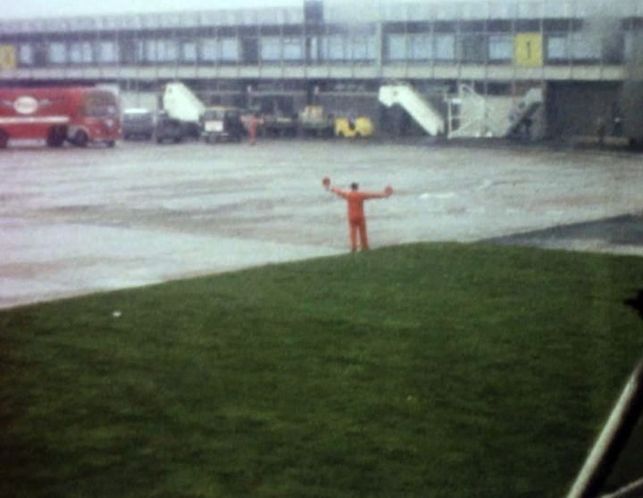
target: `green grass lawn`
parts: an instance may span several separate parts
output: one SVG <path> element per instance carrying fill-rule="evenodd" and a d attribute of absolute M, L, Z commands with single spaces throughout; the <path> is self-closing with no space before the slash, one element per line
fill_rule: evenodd
<path fill-rule="evenodd" d="M 421 244 L 258 269 L 21 308 L 0 313 L 0 497 L 37 497 L 168 497 L 432 497 L 563 497 L 625 381 L 643 351 L 643 321 L 621 303 L 643 284 L 643 259 L 476 245 Z M 618 479 L 640 478 L 642 438 L 639 432 L 617 473 Z"/>

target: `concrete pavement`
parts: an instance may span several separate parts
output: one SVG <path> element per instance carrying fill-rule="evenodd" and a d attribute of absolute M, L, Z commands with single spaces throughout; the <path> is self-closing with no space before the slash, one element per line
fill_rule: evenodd
<path fill-rule="evenodd" d="M 369 232 L 373 247 L 420 241 L 474 241 L 643 212 L 643 159 L 638 155 L 605 151 L 550 151 L 543 148 L 488 148 L 289 140 L 261 142 L 256 146 L 229 144 L 208 145 L 195 143 L 161 146 L 151 143 L 123 143 L 115 149 L 96 148 L 51 150 L 37 146 L 14 147 L 0 152 L 0 308 L 247 267 L 343 253 L 348 249 L 344 202 L 321 189 L 321 178 L 327 175 L 341 187 L 358 180 L 364 190 L 378 190 L 391 183 L 396 190 L 393 198 L 368 202 Z M 579 247 L 583 249 L 643 255 L 640 243 L 600 244 Z"/>

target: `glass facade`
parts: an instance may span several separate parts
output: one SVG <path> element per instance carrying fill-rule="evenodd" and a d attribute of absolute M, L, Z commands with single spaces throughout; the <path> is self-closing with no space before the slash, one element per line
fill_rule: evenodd
<path fill-rule="evenodd" d="M 68 45 L 69 62 L 73 64 L 91 64 L 94 59 L 93 55 L 92 42 L 75 42 Z"/>
<path fill-rule="evenodd" d="M 181 62 L 188 63 L 195 63 L 198 59 L 198 47 L 196 42 L 192 41 L 183 41 L 180 46 L 180 58 Z"/>
<path fill-rule="evenodd" d="M 434 57 L 436 61 L 455 61 L 455 45 L 456 37 L 452 34 L 436 34 L 434 41 Z"/>
<path fill-rule="evenodd" d="M 389 61 L 404 61 L 407 59 L 406 40 L 406 36 L 403 34 L 390 34 L 387 38 L 385 59 Z"/>
<path fill-rule="evenodd" d="M 115 41 L 100 41 L 97 45 L 97 50 L 96 54 L 98 63 L 111 64 L 119 62 L 118 54 L 117 45 Z"/>
<path fill-rule="evenodd" d="M 236 62 L 240 60 L 240 48 L 238 39 L 234 38 L 225 38 L 220 40 L 221 57 L 221 61 L 226 62 Z"/>
<path fill-rule="evenodd" d="M 162 28 L 153 17 L 132 16 L 132 23 L 125 22 L 125 17 L 108 29 L 108 23 L 97 20 L 92 20 L 92 31 L 70 31 L 76 24 L 68 22 L 58 31 L 34 32 L 35 26 L 44 31 L 47 22 L 31 26 L 31 32 L 20 24 L 19 38 L 15 42 L 18 66 L 23 67 L 40 67 L 70 65 L 138 65 L 173 64 L 194 65 L 241 64 L 245 65 L 278 64 L 344 64 L 403 63 L 416 65 L 429 64 L 515 65 L 519 67 L 570 64 L 622 64 L 632 52 L 633 38 L 632 20 L 613 22 L 610 37 L 591 29 L 595 21 L 572 18 L 530 18 L 518 16 L 518 11 L 487 12 L 488 16 L 501 15 L 483 20 L 455 19 L 441 10 L 429 9 L 437 15 L 428 20 L 408 9 L 401 20 L 366 20 L 360 24 L 320 23 L 311 33 L 305 24 L 279 24 L 287 20 L 276 11 L 271 18 L 277 24 L 264 26 L 257 17 L 243 16 L 244 24 L 234 24 L 242 18 L 230 15 L 224 18 L 202 15 L 198 22 L 170 28 Z M 1 43 L 12 44 L 11 35 L 3 34 Z"/>
<path fill-rule="evenodd" d="M 429 60 L 433 59 L 433 53 L 434 55 L 432 40 L 431 36 L 428 34 L 411 34 L 408 36 L 407 49 L 405 56 L 406 59 L 414 61 Z"/>
<path fill-rule="evenodd" d="M 33 65 L 34 61 L 34 54 L 32 45 L 28 44 L 20 44 L 18 52 L 18 61 L 19 65 L 24 66 L 29 66 Z"/>
<path fill-rule="evenodd" d="M 557 62 L 566 61 L 570 59 L 569 42 L 568 37 L 563 35 L 550 35 L 547 40 L 547 59 L 551 62 Z"/>
<path fill-rule="evenodd" d="M 322 60 L 329 61 L 345 62 L 352 61 L 367 61 L 376 59 L 376 41 L 374 36 L 370 35 L 358 35 L 339 34 L 335 35 L 329 35 L 322 38 L 321 52 Z"/>
<path fill-rule="evenodd" d="M 298 37 L 294 37 L 292 38 L 283 38 L 283 53 L 282 51 L 283 60 L 289 62 L 302 61 L 304 58 L 303 42 L 302 38 Z"/>
<path fill-rule="evenodd" d="M 282 59 L 281 38 L 277 37 L 263 37 L 261 40 L 261 60 L 268 62 L 277 62 Z"/>
<path fill-rule="evenodd" d="M 514 45 L 512 35 L 500 34 L 498 35 L 490 35 L 488 44 L 489 54 L 489 62 L 504 62 L 511 61 L 513 57 L 513 51 Z"/>
<path fill-rule="evenodd" d="M 52 64 L 65 64 L 67 61 L 67 49 L 65 44 L 61 42 L 56 42 L 48 44 L 48 61 Z"/>
<path fill-rule="evenodd" d="M 572 60 L 585 61 L 600 61 L 602 53 L 602 39 L 594 33 L 578 32 L 570 34 L 570 56 Z"/>
<path fill-rule="evenodd" d="M 200 41 L 200 56 L 199 60 L 206 63 L 231 62 L 235 62 L 239 60 L 240 55 L 239 42 L 236 38 L 209 38 Z"/>

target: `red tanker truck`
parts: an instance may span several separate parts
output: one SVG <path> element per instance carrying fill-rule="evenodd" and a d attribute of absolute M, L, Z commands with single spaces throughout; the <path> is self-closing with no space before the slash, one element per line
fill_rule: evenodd
<path fill-rule="evenodd" d="M 110 91 L 94 87 L 43 87 L 41 88 L 0 88 L 0 148 L 5 148 L 10 139 L 44 139 L 49 147 L 60 147 L 67 141 L 82 148 L 89 143 L 103 143 L 110 147 L 114 146 L 115 142 L 120 136 L 120 114 L 117 96 Z"/>

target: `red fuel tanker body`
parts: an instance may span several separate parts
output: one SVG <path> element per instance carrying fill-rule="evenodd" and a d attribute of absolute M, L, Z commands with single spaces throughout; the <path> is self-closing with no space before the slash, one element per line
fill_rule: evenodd
<path fill-rule="evenodd" d="M 50 147 L 61 147 L 66 140 L 75 145 L 82 147 L 91 142 L 102 142 L 112 147 L 120 135 L 120 115 L 117 96 L 110 91 L 91 87 L 45 87 L 41 88 L 0 88 L 0 148 L 6 147 L 9 139 L 45 139 Z"/>

